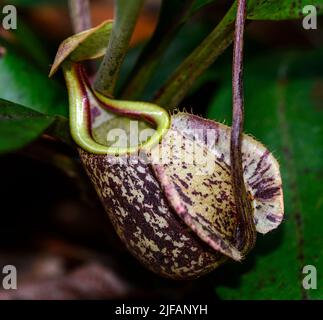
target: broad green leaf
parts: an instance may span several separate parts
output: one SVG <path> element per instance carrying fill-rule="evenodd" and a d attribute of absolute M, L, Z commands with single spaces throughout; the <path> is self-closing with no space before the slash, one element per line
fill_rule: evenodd
<path fill-rule="evenodd" d="M 10 152 L 18 149 L 26 145 L 36 139 L 40 135 L 53 123 L 55 117 L 48 116 L 8 101 L 0 99 L 0 153 Z"/>
<path fill-rule="evenodd" d="M 242 265 L 228 265 L 213 274 L 217 294 L 223 299 L 299 299 L 304 298 L 323 299 L 323 242 L 322 231 L 323 217 L 322 213 L 323 203 L 322 171 L 323 165 L 323 68 L 322 51 L 301 55 L 271 55 L 246 64 L 245 71 L 245 105 L 246 111 L 245 130 L 267 145 L 280 162 L 284 188 L 285 210 L 285 220 L 277 230 L 265 236 L 259 235 L 255 250 L 250 254 Z M 231 123 L 231 86 L 230 81 L 231 67 L 227 67 L 228 76 L 209 109 L 209 118 Z M 302 270 L 305 265 L 314 265 L 317 269 L 317 280 L 318 290 L 305 290 L 302 286 Z"/>
<path fill-rule="evenodd" d="M 48 79 L 47 75 L 36 68 L 31 64 L 20 57 L 10 50 L 0 57 L 0 98 L 8 100 L 28 107 L 32 109 L 46 114 L 67 116 L 68 112 L 68 104 L 66 91 L 53 80 Z"/>

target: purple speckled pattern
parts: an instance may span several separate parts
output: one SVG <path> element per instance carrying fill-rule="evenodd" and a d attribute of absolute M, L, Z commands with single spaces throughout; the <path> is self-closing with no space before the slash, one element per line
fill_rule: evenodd
<path fill-rule="evenodd" d="M 230 258 L 241 261 L 242 257 L 236 247 L 239 235 L 237 219 L 230 177 L 230 156 L 229 152 L 230 128 L 214 121 L 206 120 L 190 114 L 180 113 L 172 116 L 171 128 L 159 144 L 145 154 L 151 162 L 144 161 L 134 155 L 135 163 L 131 162 L 127 156 L 117 157 L 110 155 L 96 155 L 80 150 L 81 159 L 119 236 L 131 253 L 149 269 L 163 276 L 174 279 L 196 278 L 212 270 Z M 278 226 L 283 215 L 281 181 L 277 162 L 265 147 L 249 136 L 244 136 L 243 149 L 244 174 L 246 185 L 252 199 L 257 230 L 266 232 Z M 193 149 L 204 155 L 205 161 L 201 164 L 183 161 Z M 213 144 L 207 145 L 206 131 L 197 129 L 213 129 Z M 161 153 L 157 152 L 161 147 L 170 158 L 165 163 L 159 158 Z"/>
<path fill-rule="evenodd" d="M 244 134 L 242 144 L 242 155 L 245 185 L 251 197 L 254 210 L 254 219 L 256 222 L 256 230 L 261 233 L 266 233 L 278 227 L 283 218 L 284 212 L 282 183 L 279 166 L 278 162 L 265 146 L 253 138 Z M 193 134 L 196 140 L 205 145 L 208 132 L 214 132 L 210 149 L 224 166 L 230 166 L 230 127 L 214 121 L 202 118 L 197 116 L 184 113 L 178 113 L 173 119 L 173 125 L 181 131 L 183 135 L 193 138 Z"/>
<path fill-rule="evenodd" d="M 80 150 L 80 156 L 86 169 L 119 236 L 133 255 L 139 259 L 147 268 L 163 276 L 175 279 L 185 279 L 200 276 L 214 269 L 227 258 L 211 249 L 193 233 L 173 211 L 163 193 L 158 182 L 154 176 L 150 166 L 140 161 L 134 165 L 126 163 L 128 159 L 124 158 L 125 163 L 114 164 L 110 156 L 93 155 Z"/>

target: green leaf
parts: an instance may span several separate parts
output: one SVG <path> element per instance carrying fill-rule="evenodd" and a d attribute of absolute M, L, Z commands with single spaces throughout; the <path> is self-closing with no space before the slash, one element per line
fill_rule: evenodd
<path fill-rule="evenodd" d="M 40 135 L 54 122 L 54 118 L 34 111 L 17 104 L 4 100 L 0 99 L 0 153 L 11 152 L 24 146 L 36 139 Z"/>
<path fill-rule="evenodd" d="M 296 19 L 303 17 L 302 9 L 307 5 L 312 5 L 316 7 L 318 12 L 322 14 L 323 6 L 323 0 L 260 0 L 248 0 L 248 8 L 251 8 L 251 10 L 248 14 L 248 19 L 263 20 L 273 20 Z"/>
<path fill-rule="evenodd" d="M 173 74 L 168 79 L 162 87 L 156 93 L 153 101 L 157 104 L 169 109 L 173 109 L 177 107 L 194 85 L 196 81 L 214 62 L 227 48 L 231 44 L 234 32 L 234 28 L 235 6 L 233 5 L 220 22 L 212 31 L 192 52 L 177 68 Z"/>
<path fill-rule="evenodd" d="M 8 50 L 0 59 L 0 83 L 2 84 L 0 87 L 0 98 L 8 100 L 28 107 L 32 109 L 46 114 L 67 116 L 68 112 L 68 104 L 66 91 L 53 80 L 48 79 L 47 75 L 41 72 L 31 64 L 23 59 L 12 51 Z"/>
<path fill-rule="evenodd" d="M 237 2 L 236 0 L 227 12 L 221 21 L 207 37 L 203 41 L 181 64 L 155 94 L 154 102 L 166 108 L 172 109 L 177 107 L 195 84 L 197 80 L 214 62 L 227 48 L 232 42 L 234 31 Z M 302 10 L 304 5 L 309 4 L 308 0 L 299 1 L 283 0 L 248 0 L 248 18 L 253 19 L 283 19 L 300 18 Z M 322 9 L 323 0 L 316 0 L 315 4 L 319 10 Z"/>
<path fill-rule="evenodd" d="M 174 71 L 207 34 L 210 28 L 204 24 L 199 22 L 196 22 L 191 24 L 187 24 L 183 27 L 169 44 L 167 48 L 161 57 L 157 65 L 157 68 L 154 73 L 150 75 L 149 81 L 146 85 L 145 90 L 141 94 L 137 91 L 132 92 L 131 98 L 137 97 L 138 99 L 149 100 L 153 99 L 154 93 L 159 89 L 161 84 L 165 82 L 172 74 Z M 129 95 L 123 95 L 128 99 Z M 162 68 L 158 68 L 158 66 L 162 66 Z M 135 77 L 139 80 L 139 78 Z"/>
<path fill-rule="evenodd" d="M 130 99 L 137 99 L 142 98 L 144 92 L 151 82 L 151 78 L 154 77 L 154 74 L 159 72 L 158 67 L 161 63 L 167 52 L 169 47 L 177 44 L 178 39 L 174 39 L 193 14 L 210 2 L 214 2 L 214 0 L 174 0 L 172 1 L 164 0 L 161 7 L 157 26 L 154 33 L 151 38 L 145 46 L 138 59 L 134 68 L 131 73 L 126 87 L 123 92 L 123 97 Z M 189 36 L 183 41 L 190 42 L 190 36 Z M 173 64 L 172 61 L 168 60 L 167 64 Z M 195 34 L 192 30 L 191 35 Z"/>
<path fill-rule="evenodd" d="M 255 250 L 250 254 L 242 265 L 228 265 L 213 274 L 217 294 L 223 299 L 298 299 L 305 298 L 322 299 L 323 271 L 323 242 L 322 231 L 323 217 L 322 213 L 323 201 L 322 171 L 323 163 L 323 97 L 323 74 L 322 51 L 300 55 L 282 54 L 259 58 L 245 66 L 245 101 L 246 111 L 245 130 L 267 145 L 274 153 L 280 162 L 284 186 L 285 220 L 279 229 L 265 236 L 259 236 Z M 209 109 L 208 116 L 213 119 L 224 120 L 230 123 L 231 115 L 231 84 L 228 76 Z M 306 265 L 313 265 L 318 269 L 317 276 L 318 290 L 303 290 L 302 281 L 305 276 L 301 270 Z M 227 74 L 231 75 L 231 67 L 227 68 Z"/>
<path fill-rule="evenodd" d="M 248 0 L 248 19 L 261 20 L 273 20 L 296 19 L 303 17 L 302 9 L 307 5 L 312 5 L 316 7 L 318 13 L 322 13 L 323 9 L 323 0 L 261 0 Z M 215 0 L 195 0 L 195 1 L 192 7 L 191 13 L 194 13 L 206 5 L 216 2 Z"/>
<path fill-rule="evenodd" d="M 190 11 L 190 15 L 192 15 L 201 9 L 205 6 L 207 5 L 215 2 L 215 0 L 195 0 L 193 3 L 192 7 Z"/>

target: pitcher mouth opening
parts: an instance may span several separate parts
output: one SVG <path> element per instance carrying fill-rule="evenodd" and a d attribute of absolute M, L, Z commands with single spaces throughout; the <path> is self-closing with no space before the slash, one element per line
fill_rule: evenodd
<path fill-rule="evenodd" d="M 79 63 L 64 63 L 64 74 L 69 92 L 70 106 L 70 123 L 72 136 L 76 143 L 83 149 L 94 154 L 120 155 L 137 153 L 140 150 L 148 150 L 158 143 L 164 134 L 168 131 L 170 124 L 170 117 L 167 111 L 156 105 L 146 102 L 136 102 L 115 100 L 104 96 L 92 88 L 83 66 Z"/>

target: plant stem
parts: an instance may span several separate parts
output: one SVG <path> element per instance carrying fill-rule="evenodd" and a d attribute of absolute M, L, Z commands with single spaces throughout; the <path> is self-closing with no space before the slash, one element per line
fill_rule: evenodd
<path fill-rule="evenodd" d="M 68 2 L 71 19 L 74 33 L 78 33 L 87 29 L 91 28 L 91 20 L 90 11 L 89 0 L 69 0 Z"/>
<path fill-rule="evenodd" d="M 131 39 L 136 22 L 143 4 L 144 0 L 115 0 L 115 19 L 111 35 L 106 54 L 101 64 L 95 80 L 95 89 L 105 96 L 113 96 L 113 93 L 120 70 L 121 65 L 123 61 Z"/>
<path fill-rule="evenodd" d="M 239 248 L 244 255 L 253 248 L 256 238 L 256 234 L 255 225 L 253 219 L 253 212 L 250 199 L 249 199 L 245 185 L 243 175 L 242 154 L 241 150 L 242 146 L 242 137 L 244 121 L 244 102 L 243 79 L 243 41 L 246 11 L 246 0 L 238 0 L 238 6 L 236 20 L 234 41 L 232 79 L 233 104 L 232 109 L 232 118 L 231 141 L 230 149 L 231 165 L 231 175 L 235 204 L 239 220 Z"/>
<path fill-rule="evenodd" d="M 235 3 L 227 13 L 220 23 L 177 69 L 173 75 L 158 92 L 155 97 L 154 102 L 168 109 L 176 108 L 183 99 L 198 78 L 217 58 L 227 47 L 231 44 L 234 32 L 234 17 Z"/>
<path fill-rule="evenodd" d="M 158 24 L 153 35 L 140 55 L 133 70 L 132 71 L 125 89 L 123 93 L 124 98 L 137 100 L 143 92 L 152 75 L 158 66 L 165 50 L 182 26 L 188 19 L 190 17 L 190 13 L 194 0 L 175 0 L 171 1 L 167 0 L 163 0 L 160 11 Z"/>

